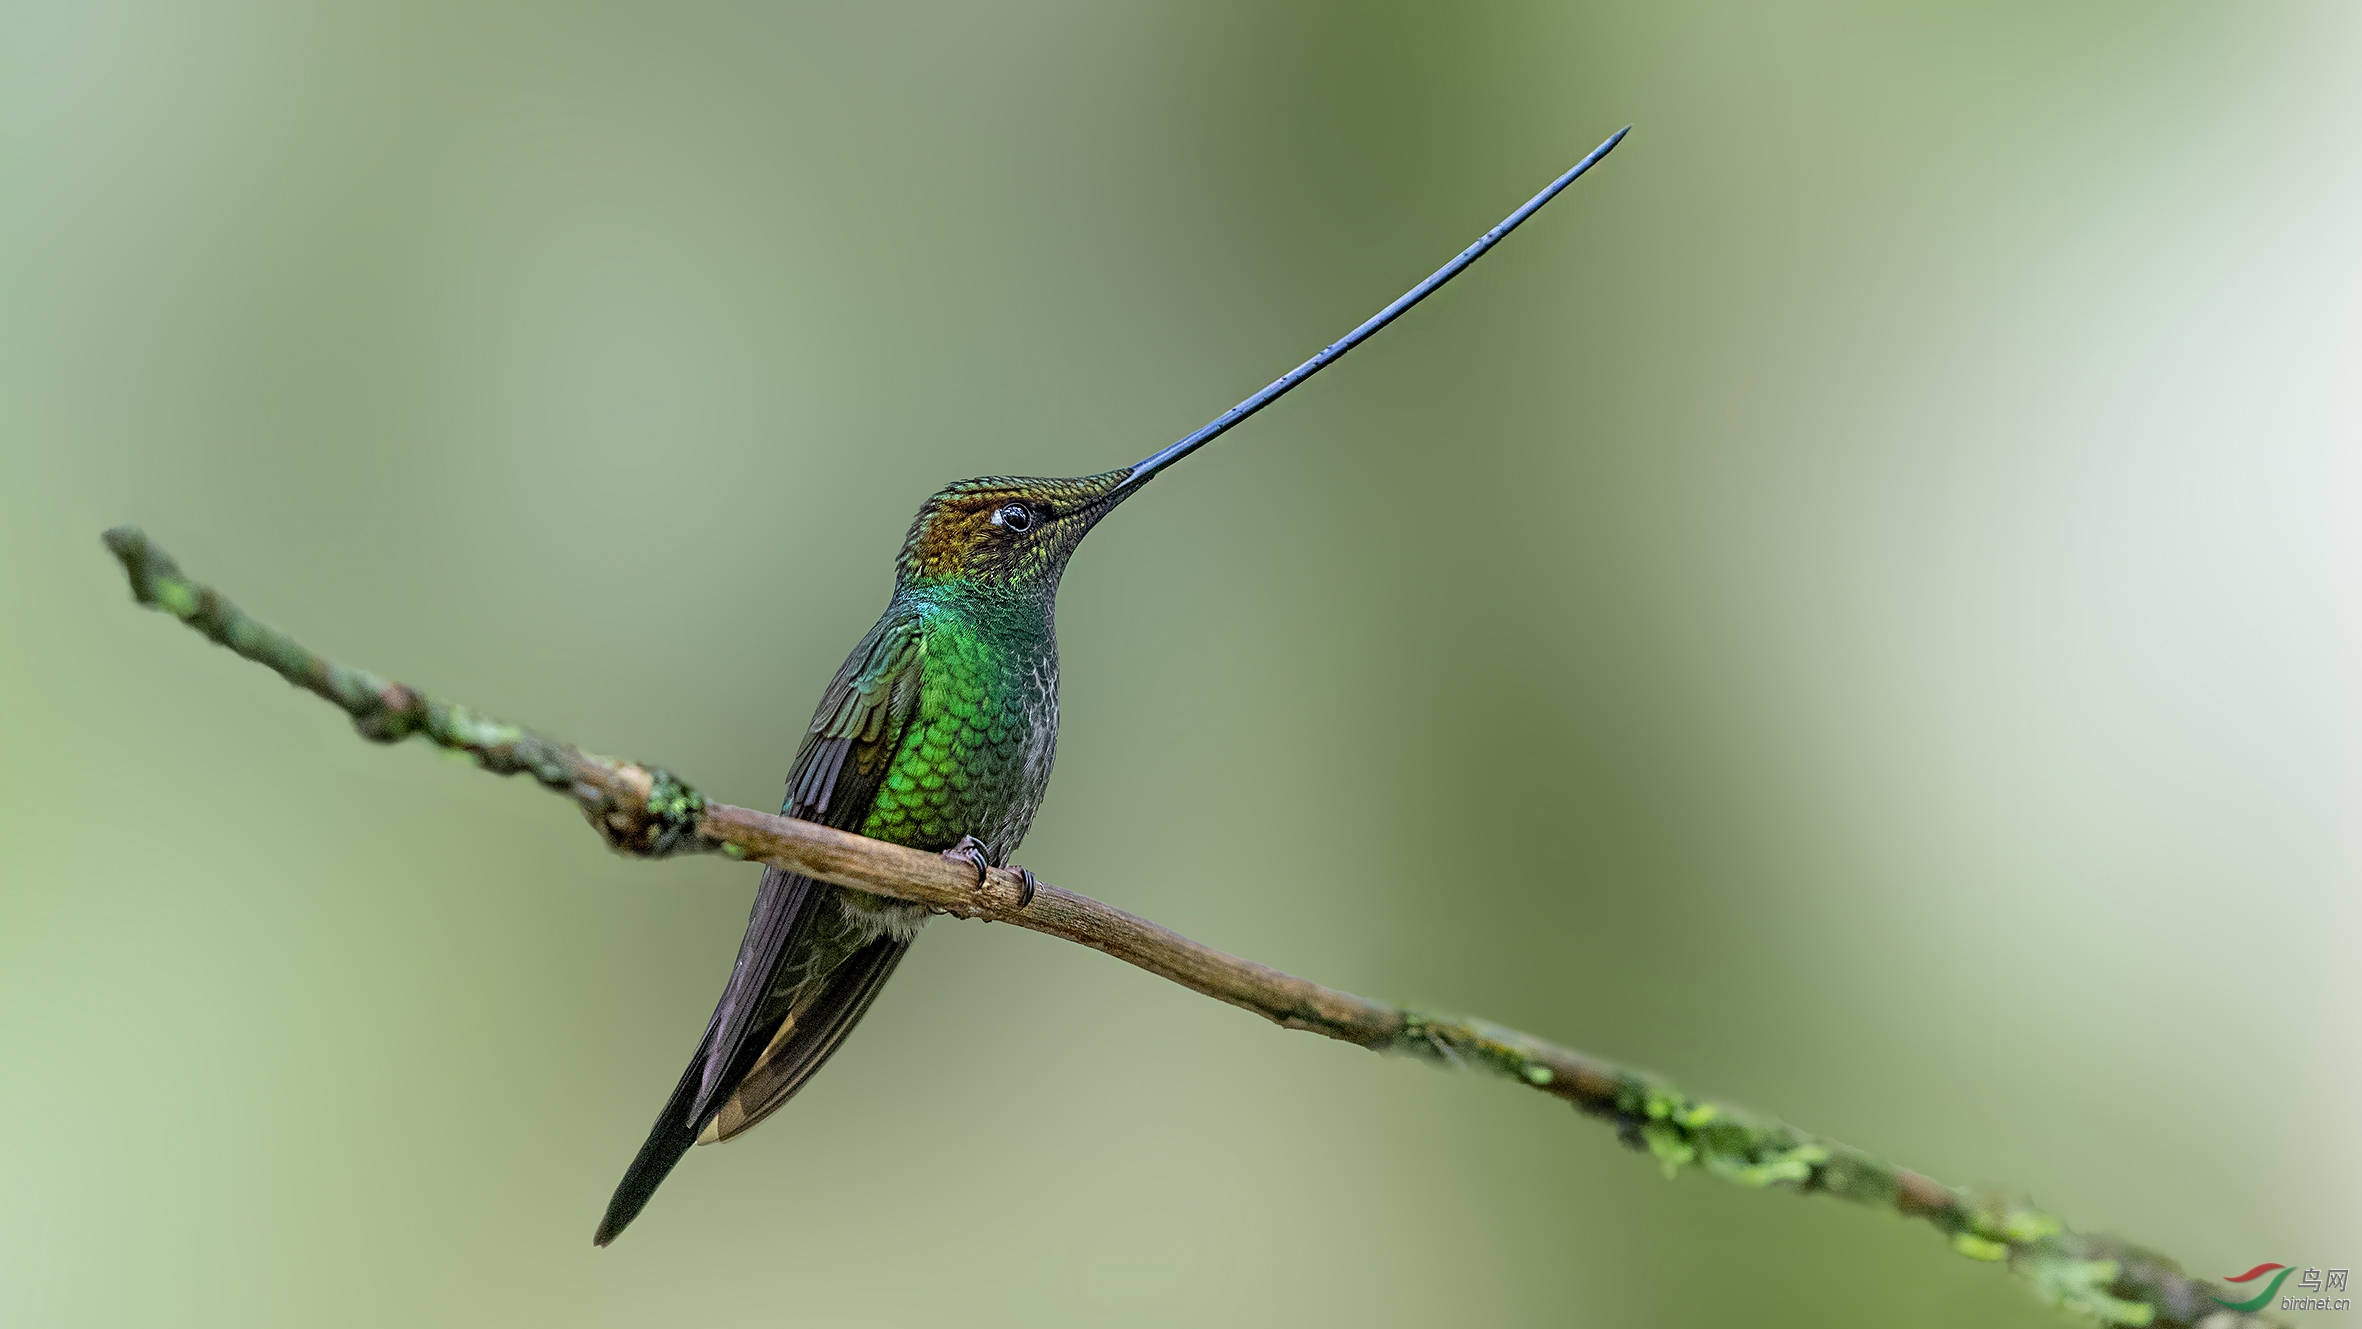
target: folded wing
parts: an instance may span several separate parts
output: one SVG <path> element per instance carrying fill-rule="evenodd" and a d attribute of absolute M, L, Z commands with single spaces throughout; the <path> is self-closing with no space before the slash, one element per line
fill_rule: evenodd
<path fill-rule="evenodd" d="M 824 1064 L 868 1008 L 910 944 L 908 938 L 871 934 L 839 906 L 839 888 L 767 867 L 728 983 L 693 1057 L 612 1199 L 594 1241 L 606 1246 L 635 1216 L 698 1137 L 732 1139 L 787 1101 Z M 784 814 L 858 831 L 916 704 L 923 647 L 919 619 L 889 613 L 855 649 L 830 683 L 790 771 Z"/>

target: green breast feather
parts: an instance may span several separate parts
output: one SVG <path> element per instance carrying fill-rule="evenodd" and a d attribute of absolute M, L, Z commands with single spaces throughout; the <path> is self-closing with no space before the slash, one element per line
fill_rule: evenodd
<path fill-rule="evenodd" d="M 991 638 L 962 614 L 937 612 L 923 628 L 920 690 L 916 710 L 875 797 L 861 833 L 918 848 L 945 849 L 970 833 L 1006 851 L 1023 831 L 1046 783 L 1048 734 L 1043 733 L 1044 694 L 1054 699 L 1054 663 Z"/>

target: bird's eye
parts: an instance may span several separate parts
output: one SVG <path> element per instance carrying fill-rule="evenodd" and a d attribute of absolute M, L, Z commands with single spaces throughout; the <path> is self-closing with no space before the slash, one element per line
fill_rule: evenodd
<path fill-rule="evenodd" d="M 1011 503 L 997 510 L 991 518 L 992 524 L 1000 525 L 1013 532 L 1022 533 L 1030 529 L 1034 523 L 1034 514 L 1023 503 Z"/>

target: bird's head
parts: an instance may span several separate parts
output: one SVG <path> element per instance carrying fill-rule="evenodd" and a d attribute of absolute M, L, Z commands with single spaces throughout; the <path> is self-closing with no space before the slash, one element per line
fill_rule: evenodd
<path fill-rule="evenodd" d="M 1095 475 L 1072 478 L 985 477 L 954 483 L 929 498 L 916 516 L 897 563 L 897 580 L 901 584 L 956 583 L 988 591 L 1053 594 L 1069 556 L 1094 524 L 1140 486 L 1131 483 L 1136 466 Z"/>

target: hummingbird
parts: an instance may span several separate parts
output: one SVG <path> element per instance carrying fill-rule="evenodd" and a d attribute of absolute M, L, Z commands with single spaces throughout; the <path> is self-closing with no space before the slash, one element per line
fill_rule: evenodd
<path fill-rule="evenodd" d="M 853 649 L 826 688 L 790 767 L 782 814 L 941 854 L 977 870 L 1009 866 L 1047 791 L 1058 733 L 1058 661 L 1053 609 L 1061 574 L 1086 533 L 1157 474 L 1284 395 L 1449 281 L 1609 153 L 1630 130 L 1620 130 L 1449 263 L 1341 339 L 1194 432 L 1132 466 L 1075 478 L 982 477 L 949 485 L 923 503 L 896 558 L 894 588 L 885 613 Z M 605 1247 L 635 1219 L 692 1145 L 734 1140 L 780 1108 L 820 1070 L 875 1001 L 929 915 L 925 907 L 766 866 L 732 971 L 698 1046 L 615 1193 L 593 1239 Z M 1029 901 L 1034 877 L 1018 869 Z"/>

